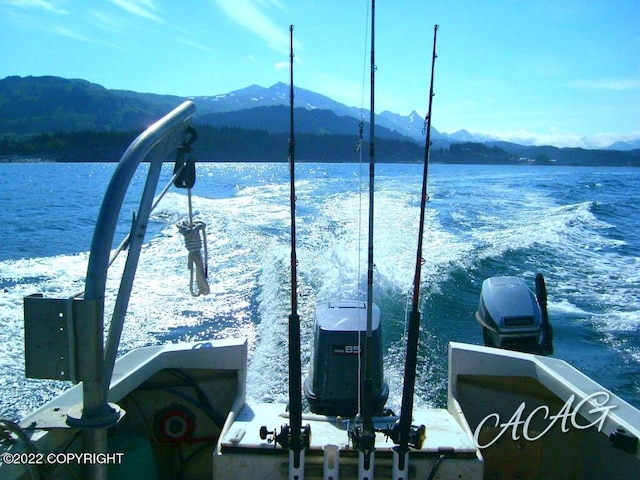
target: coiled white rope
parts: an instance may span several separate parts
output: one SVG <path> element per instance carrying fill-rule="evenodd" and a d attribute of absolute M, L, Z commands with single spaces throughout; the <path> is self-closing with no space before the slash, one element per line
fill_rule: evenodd
<path fill-rule="evenodd" d="M 210 290 L 207 278 L 207 272 L 208 268 L 206 259 L 208 258 L 207 252 L 206 233 L 206 224 L 202 222 L 192 222 L 185 220 L 177 224 L 178 230 L 184 237 L 186 247 L 188 251 L 188 264 L 190 272 L 190 292 L 195 297 L 209 294 Z M 201 252 L 204 245 L 204 260 Z"/>

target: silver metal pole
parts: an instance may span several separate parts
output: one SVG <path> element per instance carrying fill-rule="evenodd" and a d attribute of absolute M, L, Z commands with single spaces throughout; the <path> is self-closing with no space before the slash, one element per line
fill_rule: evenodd
<path fill-rule="evenodd" d="M 195 111 L 195 105 L 191 102 L 185 102 L 139 135 L 124 153 L 108 185 L 98 217 L 92 243 L 85 285 L 84 299 L 78 302 L 78 310 L 76 328 L 83 331 L 82 336 L 88 344 L 80 348 L 76 362 L 78 366 L 79 379 L 83 381 L 83 402 L 82 411 L 78 416 L 68 415 L 69 424 L 83 429 L 85 452 L 96 453 L 107 452 L 107 428 L 116 423 L 120 413 L 106 402 L 118 339 L 114 338 L 107 347 L 108 357 L 104 357 L 104 299 L 109 259 L 116 227 L 126 192 L 138 167 L 151 151 L 160 145 L 167 147 L 173 142 L 182 141 L 182 135 Z M 148 193 L 151 189 L 155 192 L 164 149 L 160 148 L 150 167 L 150 172 L 136 225 L 146 227 L 150 212 L 147 203 L 151 204 L 154 195 Z M 122 329 L 117 324 L 124 321 L 130 288 L 140 251 L 138 246 L 129 251 L 128 264 L 131 270 L 122 276 L 127 301 L 122 300 L 114 313 L 111 329 Z M 90 465 L 83 476 L 99 480 L 107 480 L 106 465 Z M 140 240 L 132 239 L 132 243 L 141 244 L 144 234 L 143 230 Z"/>

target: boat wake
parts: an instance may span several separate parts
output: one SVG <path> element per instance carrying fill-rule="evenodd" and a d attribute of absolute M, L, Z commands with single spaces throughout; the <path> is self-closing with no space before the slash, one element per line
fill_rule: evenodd
<path fill-rule="evenodd" d="M 442 405 L 446 399 L 446 345 L 451 340 L 478 344 L 482 341 L 473 317 L 483 279 L 499 274 L 531 278 L 538 271 L 545 273 L 549 294 L 549 311 L 554 328 L 557 354 L 584 369 L 586 373 L 637 402 L 639 397 L 640 346 L 635 334 L 640 326 L 640 258 L 632 253 L 639 247 L 620 225 L 620 205 L 594 199 L 558 198 L 543 190 L 516 187 L 527 182 L 517 177 L 503 185 L 504 174 L 489 169 L 485 178 L 479 173 L 469 179 L 458 173 L 434 175 L 427 212 L 421 305 L 423 314 L 416 386 L 417 405 Z M 288 178 L 285 164 L 201 164 L 193 200 L 195 218 L 207 224 L 210 296 L 194 298 L 189 295 L 187 252 L 175 224 L 187 216 L 187 197 L 179 193 L 168 193 L 152 216 L 148 237 L 142 253 L 119 353 L 141 346 L 235 336 L 248 338 L 250 351 L 248 390 L 249 399 L 287 402 L 287 322 L 290 306 Z M 361 198 L 359 165 L 301 164 L 297 186 L 299 303 L 303 376 L 307 371 L 312 344 L 315 303 L 331 299 L 363 299 L 366 291 L 366 191 Z M 416 222 L 419 207 L 417 166 L 383 166 L 378 173 L 375 220 L 375 302 L 382 308 L 384 372 L 390 387 L 388 406 L 399 411 L 406 316 L 415 260 Z M 82 291 L 87 262 L 87 239 L 81 239 L 75 253 L 0 261 L 0 309 L 3 328 L 0 332 L 0 392 L 2 416 L 18 419 L 67 387 L 69 383 L 24 379 L 22 297 L 38 292 L 61 298 Z M 109 281 L 106 307 L 109 312 L 117 285 Z M 602 374 L 608 365 L 616 365 L 616 376 Z M 122 265 L 117 260 L 110 278 L 117 278 Z M 129 219 L 124 219 L 121 232 L 127 233 Z"/>

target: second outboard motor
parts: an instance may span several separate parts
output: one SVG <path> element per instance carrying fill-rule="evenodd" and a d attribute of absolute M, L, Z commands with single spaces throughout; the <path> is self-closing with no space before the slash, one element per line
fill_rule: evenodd
<path fill-rule="evenodd" d="M 361 301 L 323 302 L 317 305 L 316 312 L 314 338 L 314 347 L 309 376 L 304 383 L 304 393 L 311 411 L 318 414 L 331 415 L 354 416 L 358 411 L 358 404 L 360 381 L 364 379 L 366 322 L 366 303 Z M 382 412 L 389 393 L 388 385 L 383 380 L 382 340 L 379 308 L 374 303 L 372 315 L 373 350 L 372 354 L 373 408 L 374 415 Z"/>
<path fill-rule="evenodd" d="M 483 329 L 483 338 L 486 346 L 515 350 L 530 353 L 548 355 L 553 353 L 552 338 L 552 329 L 548 319 L 546 300 L 546 287 L 542 275 L 538 274 L 536 278 L 536 295 L 534 295 L 523 280 L 517 277 L 509 276 L 490 277 L 483 282 L 476 319 Z"/>

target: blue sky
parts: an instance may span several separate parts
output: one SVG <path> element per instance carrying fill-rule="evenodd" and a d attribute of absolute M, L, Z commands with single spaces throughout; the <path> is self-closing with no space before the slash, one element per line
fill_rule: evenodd
<path fill-rule="evenodd" d="M 563 146 L 605 146 L 617 140 L 640 139 L 640 2 L 636 0 L 410 0 L 377 0 L 376 5 L 376 111 L 388 110 L 399 114 L 426 113 L 434 23 L 439 23 L 433 123 L 438 130 L 450 133 L 462 129 L 515 141 Z M 295 85 L 324 94 L 356 108 L 368 102 L 368 48 L 365 44 L 369 0 L 0 0 L 0 79 L 10 75 L 50 75 L 84 79 L 112 88 L 185 96 L 214 95 L 256 84 L 265 86 L 288 81 L 289 25 L 294 23 Z"/>

